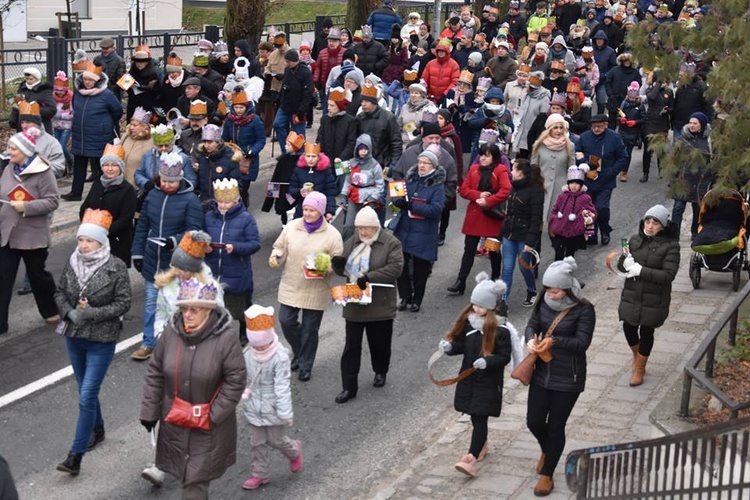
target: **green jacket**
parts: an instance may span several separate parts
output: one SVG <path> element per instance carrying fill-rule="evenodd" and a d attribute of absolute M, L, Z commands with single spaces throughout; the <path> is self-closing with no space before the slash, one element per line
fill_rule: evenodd
<path fill-rule="evenodd" d="M 671 284 L 679 270 L 680 249 L 677 237 L 679 228 L 671 223 L 664 230 L 654 237 L 647 237 L 643 231 L 643 221 L 641 221 L 638 234 L 630 238 L 630 251 L 636 263 L 642 265 L 640 276 L 633 278 L 626 278 L 618 310 L 620 320 L 632 325 L 640 325 L 656 328 L 662 326 L 668 317 L 671 298 Z M 622 265 L 623 255 L 618 263 L 618 267 L 623 271 Z"/>

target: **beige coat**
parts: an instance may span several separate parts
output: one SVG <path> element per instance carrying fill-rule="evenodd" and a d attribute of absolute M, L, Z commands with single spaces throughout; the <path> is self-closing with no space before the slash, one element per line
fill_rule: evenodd
<path fill-rule="evenodd" d="M 286 67 L 284 56 L 285 52 L 289 49 L 289 45 L 285 44 L 280 49 L 276 49 L 269 54 L 268 61 L 265 68 L 265 74 L 275 74 L 279 77 L 283 77 Z M 270 90 L 276 92 L 280 92 L 282 87 L 282 78 L 271 78 L 271 85 Z"/>
<path fill-rule="evenodd" d="M 123 137 L 122 145 L 125 151 L 125 169 L 124 174 L 125 180 L 138 189 L 134 179 L 134 173 L 138 168 L 145 153 L 154 147 L 151 137 L 144 139 L 136 139 L 127 134 Z"/>
<path fill-rule="evenodd" d="M 281 262 L 283 266 L 281 281 L 279 285 L 278 298 L 279 303 L 296 308 L 324 311 L 330 302 L 330 276 L 333 270 L 323 279 L 306 279 L 303 274 L 303 266 L 308 255 L 321 251 L 328 253 L 332 257 L 342 255 L 343 251 L 343 244 L 341 235 L 334 227 L 324 221 L 321 227 L 312 233 L 308 233 L 303 224 L 303 218 L 292 220 L 287 225 L 273 245 L 273 254 L 281 256 Z"/>
<path fill-rule="evenodd" d="M 0 246 L 10 245 L 12 249 L 27 250 L 45 248 L 51 246 L 50 222 L 48 214 L 56 210 L 59 204 L 59 194 L 54 173 L 46 162 L 37 156 L 21 174 L 17 175 L 12 164 L 7 165 L 0 177 L 0 199 L 9 200 L 9 193 L 20 183 L 35 199 L 25 203 L 24 212 L 20 213 L 8 203 L 0 203 Z"/>

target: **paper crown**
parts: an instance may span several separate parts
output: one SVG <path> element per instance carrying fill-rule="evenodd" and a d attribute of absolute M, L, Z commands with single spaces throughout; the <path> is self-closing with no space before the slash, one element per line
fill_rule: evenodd
<path fill-rule="evenodd" d="M 492 79 L 488 77 L 481 77 L 479 78 L 478 79 L 477 86 L 477 90 L 482 89 L 486 91 L 492 86 Z"/>
<path fill-rule="evenodd" d="M 222 142 L 222 133 L 221 128 L 214 124 L 208 124 L 203 126 L 202 130 L 201 141 L 209 141 Z"/>
<path fill-rule="evenodd" d="M 528 83 L 532 86 L 536 87 L 540 87 L 541 86 L 543 82 L 543 78 L 539 76 L 532 73 L 528 78 Z"/>
<path fill-rule="evenodd" d="M 278 32 L 273 35 L 273 43 L 276 44 L 284 44 L 286 41 L 286 34 L 283 32 Z"/>
<path fill-rule="evenodd" d="M 557 92 L 557 88 L 553 93 L 550 101 L 550 105 L 557 105 L 566 108 L 567 106 L 567 97 L 565 93 Z"/>
<path fill-rule="evenodd" d="M 189 114 L 188 118 L 192 118 L 196 119 L 206 117 L 208 113 L 207 110 L 207 102 L 200 100 L 195 100 L 191 102 L 190 107 Z"/>
<path fill-rule="evenodd" d="M 564 61 L 556 60 L 555 60 L 551 62 L 550 67 L 550 71 L 555 70 L 563 72 L 565 72 L 565 65 Z"/>
<path fill-rule="evenodd" d="M 553 23 L 548 23 L 548 24 L 542 27 L 540 31 L 540 35 L 543 36 L 548 36 L 552 34 L 552 31 Z"/>
<path fill-rule="evenodd" d="M 437 48 L 436 46 L 436 51 L 440 49 L 446 50 L 451 53 L 452 45 L 451 40 L 448 38 L 441 38 L 438 43 Z"/>
<path fill-rule="evenodd" d="M 138 106 L 133 113 L 131 120 L 136 120 L 142 123 L 149 124 L 151 120 L 152 114 L 151 112 L 147 111 L 142 107 Z"/>
<path fill-rule="evenodd" d="M 403 75 L 404 82 L 412 82 L 417 80 L 418 72 L 418 71 L 411 69 L 408 69 L 404 70 Z"/>
<path fill-rule="evenodd" d="M 203 284 L 195 278 L 190 278 L 192 279 L 181 282 L 177 298 L 176 305 L 181 306 L 193 306 L 215 308 L 217 304 L 218 288 L 212 283 Z"/>
<path fill-rule="evenodd" d="M 314 155 L 320 155 L 321 151 L 321 145 L 320 143 L 316 143 L 306 142 L 304 145 L 304 151 L 307 156 L 307 154 Z"/>
<path fill-rule="evenodd" d="M 297 133 L 293 131 L 289 131 L 291 132 L 287 136 L 287 142 L 293 147 L 295 152 L 299 151 L 303 147 L 305 143 L 305 136 Z"/>
<path fill-rule="evenodd" d="M 263 307 L 255 304 L 244 312 L 246 328 L 251 331 L 264 331 L 274 328 L 275 324 L 274 311 L 273 307 Z"/>
<path fill-rule="evenodd" d="M 341 87 L 335 87 L 330 90 L 329 96 L 329 100 L 336 102 L 344 101 L 351 102 L 352 97 L 350 92 Z"/>
<path fill-rule="evenodd" d="M 530 42 L 538 42 L 539 40 L 539 32 L 537 31 L 533 31 L 527 35 L 527 41 Z"/>
<path fill-rule="evenodd" d="M 494 129 L 482 129 L 478 140 L 479 144 L 486 144 L 484 143 L 494 144 L 498 141 L 499 137 L 499 132 Z"/>
<path fill-rule="evenodd" d="M 525 63 L 521 63 L 523 64 L 520 64 L 517 71 L 523 73 L 531 73 L 532 69 L 532 68 L 529 64 Z"/>
<path fill-rule="evenodd" d="M 581 51 L 581 56 L 584 58 L 582 59 L 586 59 L 590 60 L 594 58 L 593 47 L 588 46 L 584 46 Z"/>
<path fill-rule="evenodd" d="M 467 83 L 467 84 L 471 85 L 473 81 L 473 74 L 471 71 L 467 70 L 462 70 L 459 77 L 458 81 L 461 82 Z"/>
<path fill-rule="evenodd" d="M 160 158 L 159 175 L 163 180 L 170 181 L 178 181 L 183 179 L 183 160 L 181 156 L 178 152 L 174 150 L 170 152 L 161 154 Z"/>
<path fill-rule="evenodd" d="M 581 91 L 580 80 L 576 77 L 575 77 L 571 79 L 566 88 L 566 92 L 571 93 L 577 93 Z"/>
<path fill-rule="evenodd" d="M 69 80 L 66 74 L 62 71 L 58 71 L 55 76 L 54 83 L 54 87 L 67 89 L 69 84 Z"/>
<path fill-rule="evenodd" d="M 461 31 L 461 36 L 468 38 L 473 38 L 475 33 L 473 29 L 469 27 L 464 27 Z"/>
<path fill-rule="evenodd" d="M 18 112 L 20 116 L 26 115 L 31 116 L 40 116 L 40 108 L 39 104 L 35 101 L 27 102 L 29 101 L 22 101 L 18 103 Z"/>
<path fill-rule="evenodd" d="M 195 53 L 193 57 L 193 67 L 209 67 L 209 55 L 204 53 Z"/>
<path fill-rule="evenodd" d="M 108 231 L 110 228 L 113 221 L 113 217 L 110 211 L 90 208 L 87 208 L 84 213 L 80 224 L 94 224 L 103 228 Z"/>
<path fill-rule="evenodd" d="M 209 246 L 211 239 L 209 235 L 202 231 L 186 231 L 184 234 L 179 244 L 179 248 L 189 256 L 198 259 L 203 259 Z"/>
<path fill-rule="evenodd" d="M 151 128 L 151 136 L 153 144 L 157 146 L 162 145 L 172 144 L 175 139 L 175 132 L 173 128 L 164 124 L 160 124 Z"/>
<path fill-rule="evenodd" d="M 218 41 L 215 45 L 215 49 L 214 50 L 217 56 L 223 55 L 228 53 L 228 46 L 226 42 L 222 41 Z"/>
<path fill-rule="evenodd" d="M 695 72 L 695 63 L 691 62 L 683 61 L 679 64 L 679 71 L 682 72 L 686 73 L 691 74 Z"/>
<path fill-rule="evenodd" d="M 82 60 L 77 63 L 73 63 L 72 68 L 74 71 L 81 72 L 89 72 L 99 76 L 103 73 L 103 67 L 95 65 L 94 63 L 88 60 Z"/>
<path fill-rule="evenodd" d="M 509 30 L 507 29 L 509 28 L 499 28 L 496 36 L 499 37 L 501 36 L 507 39 Z"/>
<path fill-rule="evenodd" d="M 372 38 L 373 35 L 373 31 L 371 26 L 367 25 L 363 25 L 361 29 L 363 38 L 366 37 Z"/>
<path fill-rule="evenodd" d="M 109 143 L 105 145 L 101 158 L 103 159 L 105 157 L 110 156 L 118 158 L 124 162 L 125 160 L 125 151 L 122 145 L 118 143 L 116 144 L 109 144 Z"/>
<path fill-rule="evenodd" d="M 169 54 L 166 60 L 166 67 L 167 71 L 179 71 L 182 67 L 183 61 L 181 57 L 173 52 Z"/>
<path fill-rule="evenodd" d="M 379 92 L 377 86 L 372 86 L 374 87 L 363 87 L 361 92 L 361 96 L 363 97 L 367 97 L 375 99 L 379 99 Z"/>
<path fill-rule="evenodd" d="M 236 202 L 240 195 L 239 190 L 239 186 L 237 180 L 233 178 L 229 179 L 223 178 L 225 179 L 220 179 L 213 182 L 214 195 L 214 199 L 219 202 Z"/>
<path fill-rule="evenodd" d="M 437 115 L 436 110 L 430 109 L 426 109 L 423 111 L 422 122 L 425 123 L 433 123 L 437 122 Z"/>
<path fill-rule="evenodd" d="M 243 104 L 247 105 L 250 100 L 244 90 L 244 87 L 236 86 L 231 95 L 231 100 L 233 105 L 238 104 Z"/>
<path fill-rule="evenodd" d="M 144 43 L 140 43 L 142 44 L 137 45 L 134 51 L 135 53 L 140 52 L 145 52 L 147 55 L 147 57 L 150 57 L 151 55 L 150 49 L 148 45 Z"/>

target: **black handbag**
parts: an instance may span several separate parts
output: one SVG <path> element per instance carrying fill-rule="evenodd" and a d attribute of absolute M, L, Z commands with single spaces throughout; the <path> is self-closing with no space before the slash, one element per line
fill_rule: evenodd
<path fill-rule="evenodd" d="M 495 220 L 503 220 L 507 217 L 507 212 L 508 200 L 506 199 L 505 201 L 490 208 L 482 207 L 483 214 Z"/>

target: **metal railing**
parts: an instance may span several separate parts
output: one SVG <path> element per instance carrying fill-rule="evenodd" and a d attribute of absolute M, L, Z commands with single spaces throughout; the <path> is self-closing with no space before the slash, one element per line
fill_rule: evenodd
<path fill-rule="evenodd" d="M 684 377 L 680 409 L 680 416 L 688 417 L 690 413 L 690 404 L 692 387 L 694 383 L 714 396 L 722 405 L 730 411 L 730 419 L 736 419 L 740 410 L 750 408 L 750 401 L 735 401 L 728 396 L 712 381 L 715 365 L 717 340 L 728 324 L 728 344 L 734 346 L 736 337 L 739 309 L 750 293 L 750 281 L 734 298 L 725 311 L 720 315 L 718 319 L 711 327 L 707 335 L 687 364 L 684 369 Z"/>
<path fill-rule="evenodd" d="M 619 499 L 694 498 L 734 498 L 741 499 L 750 497 L 750 468 L 747 461 L 750 442 L 750 417 L 652 440 L 611 445 L 573 451 L 567 457 L 565 469 L 567 485 L 579 499 Z"/>

